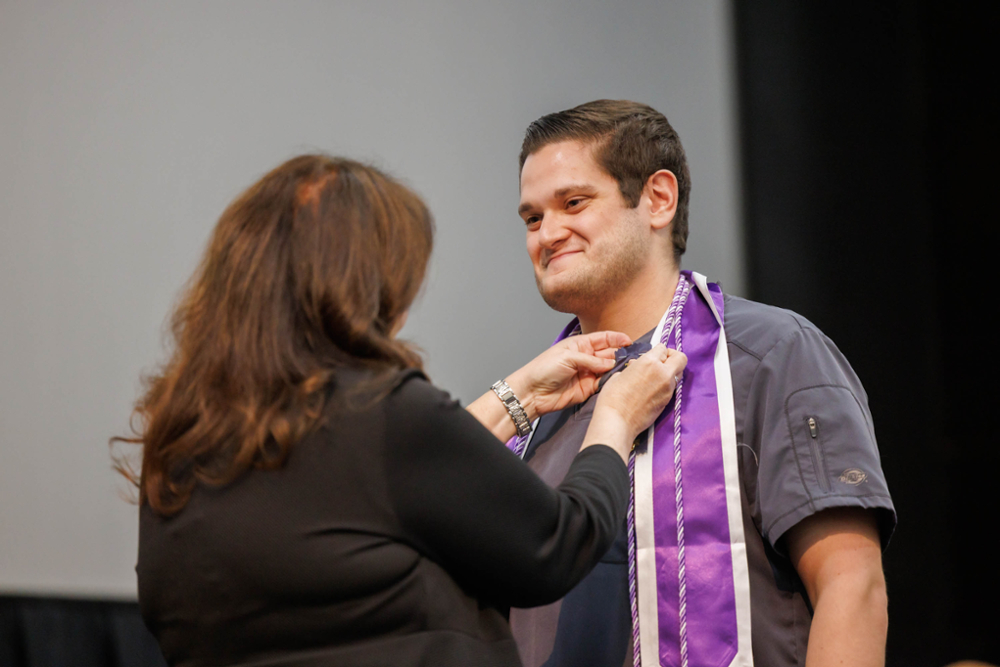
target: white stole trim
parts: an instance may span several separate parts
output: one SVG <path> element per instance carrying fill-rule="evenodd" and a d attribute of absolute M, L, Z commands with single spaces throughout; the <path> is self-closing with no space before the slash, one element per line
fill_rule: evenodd
<path fill-rule="evenodd" d="M 724 324 L 714 303 L 704 275 L 692 272 L 693 281 L 711 309 L 720 327 L 719 339 L 714 359 L 714 368 L 716 379 L 731 548 L 739 648 L 735 657 L 728 667 L 752 667 L 749 572 L 741 506 L 732 382 Z M 641 662 L 644 667 L 659 667 L 659 631 L 652 487 L 652 455 L 655 430 L 651 427 L 647 432 L 647 449 L 636 454 L 634 473 L 635 482 L 636 568 Z M 666 318 L 665 312 L 650 341 L 654 346 L 661 340 Z"/>
<path fill-rule="evenodd" d="M 655 429 L 651 426 L 646 433 L 646 451 L 636 451 L 634 471 L 636 562 L 636 586 L 639 623 L 641 664 L 648 667 L 659 667 L 659 643 L 658 601 L 656 574 L 655 532 L 653 510 L 652 457 Z M 669 309 L 663 315 L 650 340 L 650 344 L 654 346 L 661 340 Z"/>
<path fill-rule="evenodd" d="M 740 483 L 738 466 L 734 400 L 726 334 L 723 321 L 712 298 L 704 275 L 692 272 L 692 277 L 699 290 L 708 303 L 720 326 L 719 340 L 714 360 L 720 419 L 720 431 L 723 456 L 734 583 L 739 650 L 729 666 L 734 667 L 752 667 L 753 661 L 751 642 L 751 610 L 748 562 L 740 493 Z"/>

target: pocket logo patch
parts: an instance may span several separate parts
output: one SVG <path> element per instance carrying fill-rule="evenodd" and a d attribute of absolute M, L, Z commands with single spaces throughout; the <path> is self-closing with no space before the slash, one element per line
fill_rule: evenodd
<path fill-rule="evenodd" d="M 838 478 L 840 482 L 850 485 L 856 486 L 866 481 L 867 479 L 867 474 L 860 469 L 853 468 L 849 469 L 846 469 Z"/>

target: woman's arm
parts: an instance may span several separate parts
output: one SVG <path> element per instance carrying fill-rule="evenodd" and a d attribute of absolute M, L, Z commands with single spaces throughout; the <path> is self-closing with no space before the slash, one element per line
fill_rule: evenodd
<path fill-rule="evenodd" d="M 411 380 L 397 391 L 386 415 L 386 456 L 387 488 L 406 540 L 443 567 L 465 589 L 498 605 L 529 606 L 550 602 L 566 594 L 592 567 L 617 536 L 627 502 L 628 474 L 618 455 L 605 447 L 594 447 L 576 459 L 559 490 L 549 487 L 458 404 L 422 380 Z"/>
<path fill-rule="evenodd" d="M 657 417 L 673 392 L 673 377 L 683 369 L 684 357 L 676 353 L 670 358 L 660 346 L 611 380 L 603 388 L 585 444 L 558 490 L 550 488 L 506 449 L 466 411 L 423 380 L 412 380 L 399 389 L 387 404 L 387 467 L 389 492 L 408 540 L 447 569 L 462 586 L 495 603 L 522 606 L 544 604 L 563 596 L 590 571 L 616 537 L 624 517 L 628 494 L 628 477 L 624 461 L 635 437 Z"/>

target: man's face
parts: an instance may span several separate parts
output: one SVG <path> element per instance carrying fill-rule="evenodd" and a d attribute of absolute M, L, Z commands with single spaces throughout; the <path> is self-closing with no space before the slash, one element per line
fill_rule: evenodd
<path fill-rule="evenodd" d="M 537 286 L 545 302 L 557 311 L 577 314 L 600 307 L 631 283 L 649 260 L 649 225 L 642 220 L 638 210 L 628 208 L 621 195 L 617 181 L 602 169 L 593 158 L 591 146 L 574 140 L 546 145 L 526 159 L 521 174 L 521 196 L 519 212 L 526 225 L 528 252 L 533 264 Z"/>

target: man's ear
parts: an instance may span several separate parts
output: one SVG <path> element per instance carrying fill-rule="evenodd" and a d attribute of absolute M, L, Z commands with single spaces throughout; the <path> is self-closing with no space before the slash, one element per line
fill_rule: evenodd
<path fill-rule="evenodd" d="M 651 217 L 651 223 L 654 229 L 663 229 L 667 227 L 675 216 L 678 200 L 678 190 L 677 179 L 673 172 L 665 169 L 661 169 L 650 176 L 647 181 L 643 191 L 643 196 L 649 199 L 649 210 Z"/>

